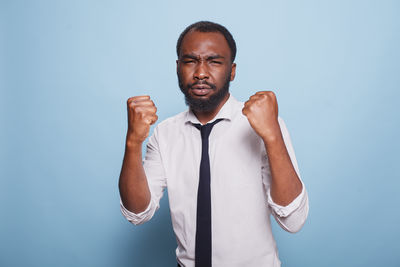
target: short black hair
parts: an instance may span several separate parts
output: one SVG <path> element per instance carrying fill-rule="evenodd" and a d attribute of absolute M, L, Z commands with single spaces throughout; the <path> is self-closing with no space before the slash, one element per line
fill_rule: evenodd
<path fill-rule="evenodd" d="M 236 44 L 234 39 L 231 33 L 223 26 L 219 24 L 213 22 L 207 21 L 199 21 L 188 26 L 180 35 L 178 39 L 176 49 L 176 50 L 178 58 L 180 53 L 182 42 L 186 34 L 191 30 L 201 32 L 218 32 L 222 34 L 225 38 L 230 48 L 231 52 L 231 61 L 234 62 L 236 55 Z"/>

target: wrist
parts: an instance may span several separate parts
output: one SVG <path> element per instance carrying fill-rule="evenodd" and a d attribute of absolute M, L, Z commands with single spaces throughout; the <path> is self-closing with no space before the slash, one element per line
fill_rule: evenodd
<path fill-rule="evenodd" d="M 264 132 L 260 136 L 263 140 L 265 142 L 275 142 L 280 139 L 282 138 L 282 136 L 280 126 L 278 120 L 272 122 L 270 122 L 267 127 L 264 128 Z"/>
<path fill-rule="evenodd" d="M 141 151 L 143 142 L 132 137 L 128 134 L 126 138 L 126 148 L 130 150 L 134 150 Z"/>
<path fill-rule="evenodd" d="M 282 140 L 282 135 L 280 129 L 273 129 L 266 131 L 261 137 L 264 142 L 266 145 L 271 144 L 273 144 L 277 142 L 278 141 Z"/>

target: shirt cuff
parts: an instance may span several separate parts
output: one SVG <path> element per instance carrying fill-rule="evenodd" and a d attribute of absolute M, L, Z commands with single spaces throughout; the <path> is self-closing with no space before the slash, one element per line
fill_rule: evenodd
<path fill-rule="evenodd" d="M 272 208 L 277 215 L 281 217 L 286 217 L 293 213 L 295 210 L 299 208 L 301 204 L 305 194 L 305 187 L 303 183 L 302 184 L 302 190 L 300 194 L 290 203 L 286 206 L 282 206 L 274 202 L 270 194 L 270 189 L 268 189 L 268 203 Z"/>
<path fill-rule="evenodd" d="M 134 213 L 130 211 L 123 205 L 122 200 L 120 200 L 120 208 L 123 215 L 127 220 L 136 225 L 142 224 L 143 223 L 149 220 L 153 215 L 155 211 L 153 201 L 151 201 L 145 210 L 139 213 Z"/>

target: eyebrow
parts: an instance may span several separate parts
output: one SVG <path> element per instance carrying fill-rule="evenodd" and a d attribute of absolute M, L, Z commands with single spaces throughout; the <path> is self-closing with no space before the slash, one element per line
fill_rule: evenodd
<path fill-rule="evenodd" d="M 208 57 L 207 56 L 207 60 L 220 59 L 224 59 L 224 57 L 220 55 L 212 55 Z"/>
<path fill-rule="evenodd" d="M 208 60 L 220 59 L 224 59 L 225 57 L 222 56 L 217 54 L 213 54 L 215 55 L 211 55 L 206 58 Z M 185 54 L 180 58 L 185 59 L 183 58 L 188 58 L 196 60 L 198 59 L 198 56 L 197 56 L 193 54 Z"/>

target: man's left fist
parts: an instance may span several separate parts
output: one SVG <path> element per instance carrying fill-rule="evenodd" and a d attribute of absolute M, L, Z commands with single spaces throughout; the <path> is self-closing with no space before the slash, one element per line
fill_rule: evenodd
<path fill-rule="evenodd" d="M 245 102 L 242 112 L 247 118 L 251 126 L 260 137 L 265 141 L 269 139 L 274 139 L 280 135 L 280 127 L 278 121 L 278 107 L 277 100 L 275 94 L 271 91 L 260 91 L 250 97 L 248 101 Z"/>

